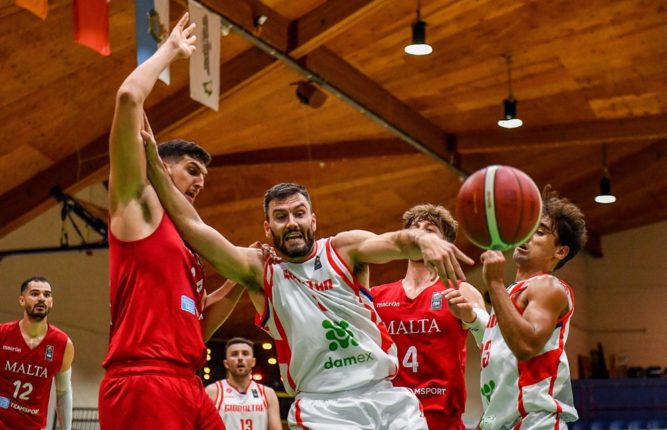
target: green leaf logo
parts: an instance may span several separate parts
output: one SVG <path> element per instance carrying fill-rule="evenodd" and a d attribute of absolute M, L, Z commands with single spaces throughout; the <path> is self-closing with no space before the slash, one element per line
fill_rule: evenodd
<path fill-rule="evenodd" d="M 349 325 L 348 321 L 342 320 L 339 322 L 333 322 L 329 320 L 323 320 L 322 326 L 326 331 L 326 339 L 330 341 L 329 346 L 330 351 L 336 351 L 339 347 L 344 349 L 349 347 L 350 345 L 355 346 L 359 345 L 358 341 L 354 338 L 354 333 L 348 329 Z"/>
<path fill-rule="evenodd" d="M 496 385 L 494 381 L 490 380 L 488 383 L 483 385 L 480 390 L 482 395 L 486 398 L 487 402 L 489 402 Z"/>

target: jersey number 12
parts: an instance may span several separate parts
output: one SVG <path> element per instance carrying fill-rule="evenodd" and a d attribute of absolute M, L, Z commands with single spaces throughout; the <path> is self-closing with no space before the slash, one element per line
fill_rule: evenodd
<path fill-rule="evenodd" d="M 15 390 L 13 396 L 14 398 L 22 400 L 29 400 L 29 396 L 33 390 L 32 384 L 27 382 L 22 384 L 20 380 L 16 380 L 13 384 L 15 386 Z M 19 394 L 21 388 L 23 388 L 23 392 Z"/>

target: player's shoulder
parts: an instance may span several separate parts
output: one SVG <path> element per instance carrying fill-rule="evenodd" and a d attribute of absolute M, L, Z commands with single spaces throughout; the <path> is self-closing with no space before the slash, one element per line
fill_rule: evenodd
<path fill-rule="evenodd" d="M 553 297 L 558 296 L 569 296 L 571 292 L 567 284 L 559 278 L 552 274 L 544 273 L 532 277 L 524 281 L 523 288 L 529 296 L 544 296 L 548 295 Z"/>
<path fill-rule="evenodd" d="M 6 330 L 11 328 L 18 324 L 19 321 L 17 320 L 13 320 L 15 321 L 3 322 L 5 323 L 0 323 L 0 330 Z"/>
<path fill-rule="evenodd" d="M 57 337 L 61 339 L 63 339 L 67 341 L 71 341 L 68 335 L 61 329 L 54 325 L 50 323 L 48 324 L 49 330 L 49 334 L 52 336 Z"/>

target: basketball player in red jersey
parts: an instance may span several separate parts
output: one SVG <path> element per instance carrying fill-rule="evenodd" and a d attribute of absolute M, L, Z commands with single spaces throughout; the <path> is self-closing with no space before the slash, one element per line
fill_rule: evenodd
<path fill-rule="evenodd" d="M 146 162 L 140 131 L 147 126 L 143 105 L 163 69 L 175 60 L 189 57 L 195 49 L 194 24 L 189 25 L 187 12 L 176 25 L 170 35 L 153 56 L 135 69 L 125 80 L 118 91 L 109 145 L 111 170 L 109 180 L 110 227 L 109 237 L 111 320 L 109 351 L 103 365 L 106 370 L 99 392 L 99 415 L 102 430 L 150 429 L 175 430 L 224 429 L 224 425 L 195 372 L 205 361 L 206 354 L 202 321 L 205 317 L 205 296 L 203 267 L 197 256 L 182 240 L 160 203 L 146 176 Z M 210 155 L 196 144 L 176 139 L 160 146 L 160 154 L 176 187 L 192 203 L 203 187 Z"/>
<path fill-rule="evenodd" d="M 400 371 L 393 381 L 394 385 L 410 388 L 421 401 L 430 430 L 465 429 L 461 416 L 465 409 L 466 393 L 465 385 L 466 337 L 468 331 L 464 323 L 474 321 L 479 313 L 481 319 L 488 319 L 481 294 L 471 285 L 465 282 L 444 284 L 433 269 L 416 260 L 408 260 L 407 272 L 402 280 L 372 288 L 373 301 L 376 308 L 398 348 Z M 451 242 L 456 238 L 458 224 L 444 207 L 430 204 L 421 204 L 410 209 L 403 214 L 403 227 L 407 229 L 423 229 Z M 464 304 L 461 295 L 466 299 Z"/>
<path fill-rule="evenodd" d="M 72 415 L 71 365 L 74 355 L 74 345 L 65 333 L 47 322 L 47 317 L 53 305 L 51 287 L 46 277 L 34 276 L 21 283 L 19 303 L 25 312 L 21 320 L 0 324 L 0 416 L 0 430 L 40 430 L 46 427 L 49 398 L 53 379 L 56 379 L 57 405 L 57 414 L 61 430 L 71 430 Z"/>

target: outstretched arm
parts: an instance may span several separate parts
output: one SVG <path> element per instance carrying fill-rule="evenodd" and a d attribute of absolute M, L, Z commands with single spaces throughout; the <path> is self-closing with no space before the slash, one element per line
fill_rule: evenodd
<path fill-rule="evenodd" d="M 71 430 L 72 422 L 72 405 L 71 366 L 74 355 L 74 349 L 72 341 L 68 338 L 64 354 L 62 367 L 59 372 L 55 374 L 56 388 L 56 410 L 60 429 L 65 430 Z"/>
<path fill-rule="evenodd" d="M 557 278 L 550 276 L 545 276 L 530 283 L 519 298 L 523 305 L 523 314 L 519 312 L 506 290 L 503 276 L 505 259 L 502 253 L 498 251 L 486 251 L 481 258 L 483 265 L 484 279 L 490 290 L 492 305 L 503 337 L 508 346 L 518 360 L 527 360 L 535 356 L 542 350 L 561 315 L 565 313 L 569 307 L 566 293 Z"/>
<path fill-rule="evenodd" d="M 244 290 L 243 286 L 233 281 L 227 280 L 221 287 L 206 296 L 206 300 L 204 306 L 203 333 L 204 341 L 208 341 L 211 337 L 230 315 L 237 304 Z"/>
<path fill-rule="evenodd" d="M 380 264 L 395 260 L 404 259 L 423 260 L 425 265 L 433 268 L 443 280 L 450 279 L 466 279 L 458 260 L 472 265 L 474 261 L 460 251 L 456 246 L 432 233 L 419 229 L 405 229 L 379 235 L 370 232 L 357 230 L 338 234 L 334 239 L 334 244 L 343 254 L 348 256 L 351 266 L 368 263 Z"/>
<path fill-rule="evenodd" d="M 201 255 L 212 264 L 217 271 L 226 278 L 252 288 L 263 288 L 262 276 L 263 268 L 263 261 L 261 249 L 241 247 L 235 246 L 216 230 L 203 222 L 196 210 L 174 184 L 157 152 L 157 145 L 147 120 L 141 133 L 144 141 L 148 172 L 148 176 L 163 206 L 178 229 L 183 238 Z"/>
<path fill-rule="evenodd" d="M 176 59 L 189 57 L 195 48 L 194 24 L 187 26 L 188 16 L 187 12 L 179 21 L 164 44 L 147 60 L 136 68 L 125 80 L 117 92 L 115 113 L 110 134 L 109 152 L 111 169 L 109 181 L 110 209 L 112 216 L 125 207 L 130 202 L 144 197 L 144 189 L 147 184 L 145 157 L 140 134 L 143 121 L 143 105 L 163 69 Z"/>

